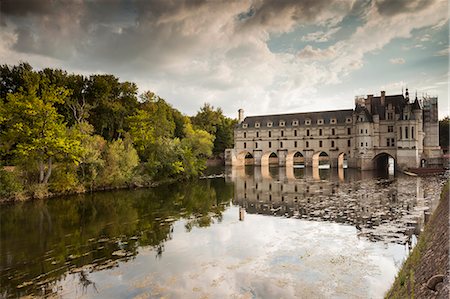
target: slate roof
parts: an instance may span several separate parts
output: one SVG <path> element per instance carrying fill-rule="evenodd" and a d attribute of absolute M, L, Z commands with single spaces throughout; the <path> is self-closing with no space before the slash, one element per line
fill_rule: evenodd
<path fill-rule="evenodd" d="M 306 118 L 311 120 L 311 125 L 317 125 L 317 120 L 322 119 L 324 120 L 324 125 L 329 125 L 332 118 L 336 118 L 336 124 L 345 124 L 347 117 L 352 117 L 353 109 L 347 109 L 345 110 L 336 110 L 330 111 L 310 112 L 299 113 L 285 114 L 265 115 L 257 116 L 250 116 L 246 117 L 242 123 L 237 125 L 238 128 L 242 128 L 242 124 L 247 124 L 249 128 L 255 128 L 255 123 L 259 122 L 261 127 L 267 127 L 267 122 L 273 122 L 272 127 L 275 128 L 279 127 L 280 120 L 285 122 L 285 127 L 292 127 L 293 120 L 297 120 L 299 126 L 304 126 Z"/>
<path fill-rule="evenodd" d="M 385 109 L 388 104 L 390 104 L 394 107 L 396 115 L 397 114 L 401 114 L 403 110 L 404 107 L 408 102 L 402 94 L 398 94 L 400 95 L 386 95 L 385 98 L 385 106 L 381 105 L 381 98 L 382 97 L 378 96 L 372 98 L 372 102 L 371 109 L 372 115 L 379 115 L 381 121 L 385 119 Z"/>

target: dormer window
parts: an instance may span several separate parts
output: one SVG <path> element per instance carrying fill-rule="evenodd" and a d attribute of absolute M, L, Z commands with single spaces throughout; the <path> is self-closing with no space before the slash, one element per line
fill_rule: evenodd
<path fill-rule="evenodd" d="M 285 121 L 280 121 L 279 124 L 280 127 L 284 127 L 285 125 Z"/>
<path fill-rule="evenodd" d="M 273 123 L 271 122 L 267 122 L 267 127 L 272 127 Z"/>
<path fill-rule="evenodd" d="M 255 128 L 259 128 L 260 127 L 260 123 L 258 122 L 255 123 Z"/>
<path fill-rule="evenodd" d="M 324 121 L 323 119 L 318 119 L 317 124 L 321 125 L 325 122 Z"/>
<path fill-rule="evenodd" d="M 244 123 L 242 124 L 242 128 L 247 128 L 248 126 L 248 124 Z"/>
<path fill-rule="evenodd" d="M 336 120 L 337 119 L 333 118 L 331 119 L 330 120 L 331 125 L 332 124 L 336 124 Z"/>
<path fill-rule="evenodd" d="M 298 120 L 294 120 L 292 123 L 293 126 L 298 126 Z"/>
<path fill-rule="evenodd" d="M 310 119 L 306 119 L 305 121 L 305 125 L 310 125 L 311 124 L 311 120 Z"/>

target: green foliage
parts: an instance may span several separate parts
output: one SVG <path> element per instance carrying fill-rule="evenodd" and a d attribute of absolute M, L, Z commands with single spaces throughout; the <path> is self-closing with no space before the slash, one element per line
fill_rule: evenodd
<path fill-rule="evenodd" d="M 130 184 L 135 174 L 135 170 L 139 164 L 139 158 L 137 152 L 130 142 L 126 142 L 120 139 L 118 139 L 109 144 L 104 154 L 104 159 L 105 163 L 98 178 L 100 185 L 111 186 L 121 186 Z"/>
<path fill-rule="evenodd" d="M 63 160 L 76 161 L 80 150 L 79 141 L 70 137 L 62 118 L 54 106 L 55 103 L 62 103 L 69 93 L 66 89 L 49 85 L 47 79 L 43 78 L 37 84 L 29 85 L 27 90 L 20 89 L 15 93 L 8 94 L 6 103 L 0 102 L 0 125 L 6 128 L 1 133 L 0 139 L 5 146 L 17 159 L 29 160 L 38 162 L 40 171 L 38 183 L 47 183 L 52 171 L 52 163 L 56 160 Z M 45 169 L 44 163 L 47 163 L 47 169 Z"/>
<path fill-rule="evenodd" d="M 450 125 L 450 119 L 448 116 L 443 119 L 439 121 L 439 145 L 442 147 L 448 147 L 449 145 L 450 130 L 449 132 Z"/>
<path fill-rule="evenodd" d="M 215 108 L 206 102 L 200 110 L 195 116 L 191 118 L 193 126 L 206 131 L 211 135 L 215 136 L 214 143 L 213 152 L 214 156 L 219 156 L 224 154 L 225 149 L 233 147 L 234 133 L 234 127 L 238 121 L 228 118 L 224 116 L 222 111 L 220 108 L 214 109 Z"/>
<path fill-rule="evenodd" d="M 7 171 L 2 168 L 0 168 L 0 198 L 14 198 L 20 195 L 21 192 L 23 191 L 23 187 L 16 173 L 12 171 Z"/>
<path fill-rule="evenodd" d="M 49 183 L 49 191 L 56 194 L 77 192 L 83 192 L 84 190 L 83 186 L 78 179 L 77 172 L 77 168 L 75 164 L 71 163 L 70 164 L 62 163 L 55 166 L 52 177 L 51 183 Z"/>
<path fill-rule="evenodd" d="M 232 145 L 234 120 L 224 117 L 222 111 L 206 104 L 192 121 L 161 98 L 148 90 L 137 99 L 137 86 L 130 82 L 121 82 L 114 75 L 93 75 L 89 77 L 68 73 L 64 70 L 47 68 L 37 72 L 27 63 L 11 67 L 4 65 L 0 66 L 0 163 L 15 166 L 28 195 L 41 198 L 53 193 L 76 192 L 106 187 L 111 188 L 134 184 L 147 185 L 156 180 L 191 178 L 200 174 L 205 167 L 207 158 L 213 154 L 217 155 Z M 4 194 L 0 194 L 2 198 L 15 191 L 4 188 Z M 5 174 L 4 182 L 13 182 Z"/>

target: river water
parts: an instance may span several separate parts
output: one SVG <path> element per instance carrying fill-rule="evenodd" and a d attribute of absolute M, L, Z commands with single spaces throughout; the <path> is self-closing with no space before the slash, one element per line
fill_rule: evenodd
<path fill-rule="evenodd" d="M 415 243 L 424 222 L 424 214 L 435 209 L 444 179 L 439 177 L 418 178 L 400 175 L 380 180 L 372 172 L 274 168 L 226 169 L 225 176 L 146 189 L 96 193 L 0 206 L 0 297 L 41 296 L 71 298 L 357 298 L 382 298 L 392 282 L 401 264 Z"/>

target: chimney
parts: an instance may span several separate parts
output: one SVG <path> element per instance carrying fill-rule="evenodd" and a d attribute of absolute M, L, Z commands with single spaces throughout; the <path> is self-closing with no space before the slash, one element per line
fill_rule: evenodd
<path fill-rule="evenodd" d="M 385 91 L 381 91 L 381 105 L 384 106 L 385 104 Z"/>
<path fill-rule="evenodd" d="M 239 109 L 238 112 L 238 122 L 239 124 L 243 122 L 244 118 L 244 111 L 243 109 Z"/>
<path fill-rule="evenodd" d="M 366 96 L 368 97 L 365 100 L 365 105 L 367 109 L 368 109 L 371 114 L 372 112 L 372 103 L 373 95 L 371 94 Z"/>

